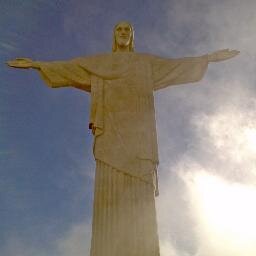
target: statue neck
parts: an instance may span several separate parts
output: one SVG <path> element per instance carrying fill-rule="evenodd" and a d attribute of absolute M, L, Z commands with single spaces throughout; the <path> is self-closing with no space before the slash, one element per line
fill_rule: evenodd
<path fill-rule="evenodd" d="M 129 45 L 127 46 L 123 46 L 117 45 L 116 53 L 117 52 L 130 52 Z"/>

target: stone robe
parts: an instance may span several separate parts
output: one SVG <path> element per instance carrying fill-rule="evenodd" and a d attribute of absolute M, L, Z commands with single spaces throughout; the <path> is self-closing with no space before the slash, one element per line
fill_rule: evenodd
<path fill-rule="evenodd" d="M 91 256 L 138 256 L 142 255 L 153 256 L 159 255 L 154 195 L 157 191 L 157 179 L 156 170 L 158 162 L 156 127 L 153 91 L 167 86 L 195 82 L 202 78 L 206 70 L 208 63 L 207 56 L 176 59 L 166 59 L 151 55 L 130 52 L 128 53 L 111 53 L 79 58 L 68 61 L 41 62 L 39 71 L 45 82 L 51 87 L 73 86 L 91 93 L 91 100 L 90 123 L 96 127 L 93 151 L 97 163 L 96 168 L 94 206 L 92 235 Z"/>

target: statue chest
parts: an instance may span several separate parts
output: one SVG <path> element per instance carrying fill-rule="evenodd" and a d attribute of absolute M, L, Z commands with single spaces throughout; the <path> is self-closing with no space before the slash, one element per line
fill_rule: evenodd
<path fill-rule="evenodd" d="M 153 95 L 153 90 L 150 65 L 149 64 L 138 60 L 128 64 L 123 72 L 119 71 L 121 75 L 118 78 L 104 81 L 104 105 L 111 111 L 136 111 L 137 106 L 139 99 Z M 119 69 L 123 67 L 119 67 Z"/>

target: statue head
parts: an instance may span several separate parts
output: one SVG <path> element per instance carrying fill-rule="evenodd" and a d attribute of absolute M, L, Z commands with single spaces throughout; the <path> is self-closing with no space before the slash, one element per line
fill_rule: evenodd
<path fill-rule="evenodd" d="M 112 51 L 115 52 L 119 50 L 134 51 L 134 30 L 131 24 L 125 21 L 120 21 L 122 22 L 117 23 L 114 28 L 113 31 L 113 40 Z"/>

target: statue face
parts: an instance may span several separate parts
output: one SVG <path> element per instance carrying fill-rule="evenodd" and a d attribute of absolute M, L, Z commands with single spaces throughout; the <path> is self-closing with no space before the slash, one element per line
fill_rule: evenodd
<path fill-rule="evenodd" d="M 132 34 L 132 30 L 130 26 L 127 22 L 119 22 L 115 28 L 115 35 L 116 43 L 119 47 L 123 48 L 129 46 L 130 42 L 131 42 Z"/>

